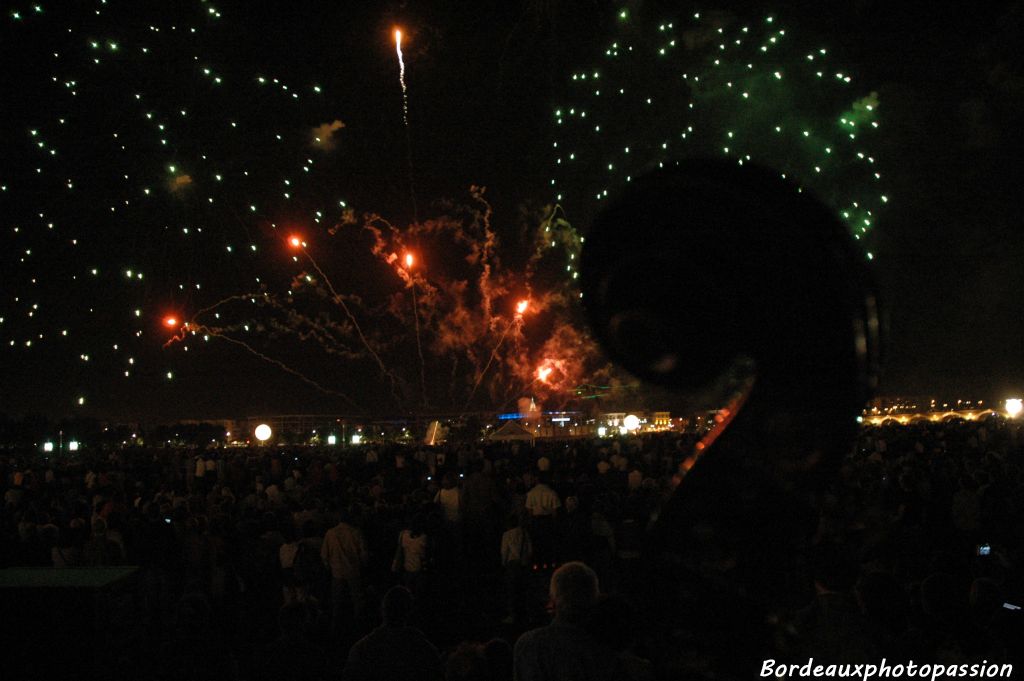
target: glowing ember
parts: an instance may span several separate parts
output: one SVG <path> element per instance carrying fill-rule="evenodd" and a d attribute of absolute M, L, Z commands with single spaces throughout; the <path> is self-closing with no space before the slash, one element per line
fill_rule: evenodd
<path fill-rule="evenodd" d="M 299 248 L 302 247 L 303 243 L 300 237 L 296 236 L 292 236 L 289 240 L 290 245 L 295 248 Z"/>
<path fill-rule="evenodd" d="M 405 262 L 406 268 L 412 268 L 415 261 L 414 257 L 411 253 L 407 253 L 404 258 Z"/>
<path fill-rule="evenodd" d="M 166 327 L 172 328 L 178 326 L 178 321 L 176 317 L 172 316 L 168 316 L 163 320 Z"/>
<path fill-rule="evenodd" d="M 553 367 L 549 366 L 543 366 L 538 369 L 537 374 L 537 379 L 543 383 L 547 383 L 549 377 L 553 370 Z"/>
<path fill-rule="evenodd" d="M 519 315 L 523 315 L 529 307 L 529 300 L 524 299 L 518 302 L 516 306 L 516 313 Z"/>

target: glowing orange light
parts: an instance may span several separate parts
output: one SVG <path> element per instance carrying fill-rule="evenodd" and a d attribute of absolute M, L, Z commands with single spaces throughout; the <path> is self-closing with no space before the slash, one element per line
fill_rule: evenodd
<path fill-rule="evenodd" d="M 293 236 L 289 238 L 289 242 L 292 247 L 297 248 L 302 247 L 303 243 L 301 238 L 297 236 Z"/>
<path fill-rule="evenodd" d="M 538 369 L 537 374 L 537 378 L 542 382 L 547 383 L 549 377 L 553 370 L 553 367 L 549 366 L 543 366 Z"/>
<path fill-rule="evenodd" d="M 519 301 L 516 306 L 516 313 L 519 315 L 523 315 L 529 306 L 529 300 L 525 299 Z"/>
<path fill-rule="evenodd" d="M 396 45 L 401 45 L 401 42 L 402 34 L 401 30 L 396 28 L 394 32 L 394 34 Z"/>
<path fill-rule="evenodd" d="M 172 316 L 168 316 L 163 320 L 165 325 L 170 328 L 178 326 L 178 321 L 176 317 Z"/>
<path fill-rule="evenodd" d="M 411 253 L 407 253 L 404 258 L 406 268 L 412 268 L 415 261 L 414 257 Z"/>

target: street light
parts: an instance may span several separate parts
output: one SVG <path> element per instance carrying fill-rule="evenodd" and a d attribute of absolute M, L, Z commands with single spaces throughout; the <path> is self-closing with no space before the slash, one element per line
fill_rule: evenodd
<path fill-rule="evenodd" d="M 265 443 L 272 435 L 272 430 L 270 426 L 264 423 L 257 426 L 254 431 L 254 435 L 261 443 Z"/>
<path fill-rule="evenodd" d="M 1010 418 L 1014 418 L 1018 416 L 1024 408 L 1024 401 L 1019 398 L 1011 398 L 1006 400 L 1004 405 L 1006 413 Z"/>

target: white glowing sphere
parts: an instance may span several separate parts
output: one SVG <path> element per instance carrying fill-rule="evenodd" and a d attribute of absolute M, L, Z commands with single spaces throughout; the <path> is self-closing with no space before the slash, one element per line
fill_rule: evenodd
<path fill-rule="evenodd" d="M 272 430 L 270 426 L 266 424 L 260 424 L 255 428 L 254 433 L 255 437 L 261 442 L 265 442 L 271 438 L 272 434 Z"/>
<path fill-rule="evenodd" d="M 330 434 L 332 435 L 328 435 L 327 440 L 327 444 L 332 446 L 337 444 L 337 439 L 336 435 Z"/>
<path fill-rule="evenodd" d="M 626 416 L 623 420 L 623 426 L 629 431 L 634 431 L 638 429 L 640 425 L 640 419 L 635 415 L 630 414 Z"/>
<path fill-rule="evenodd" d="M 1019 398 L 1012 398 L 1006 400 L 1004 405 L 1007 415 L 1012 418 L 1017 417 L 1024 409 L 1024 401 Z"/>
<path fill-rule="evenodd" d="M 599 437 L 605 437 L 607 434 L 607 429 L 605 426 L 601 426 L 597 428 L 597 433 Z"/>
<path fill-rule="evenodd" d="M 50 452 L 54 451 L 54 443 L 51 441 L 46 441 L 43 445 L 43 451 L 46 452 Z"/>

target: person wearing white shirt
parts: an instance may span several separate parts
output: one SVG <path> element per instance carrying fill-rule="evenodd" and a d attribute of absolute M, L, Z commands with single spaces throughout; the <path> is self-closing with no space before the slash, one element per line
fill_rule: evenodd
<path fill-rule="evenodd" d="M 535 555 L 535 560 L 543 566 L 554 565 L 554 521 L 557 514 L 562 505 L 557 493 L 546 483 L 546 476 L 538 479 L 526 496 L 525 507 L 531 518 L 530 531 L 534 541 Z"/>
<path fill-rule="evenodd" d="M 514 514 L 509 517 L 506 530 L 503 534 L 501 542 L 501 561 L 504 569 L 507 615 L 504 622 L 510 624 L 515 622 L 521 618 L 525 580 L 532 558 L 532 545 L 529 534 L 520 524 L 518 516 Z"/>
<path fill-rule="evenodd" d="M 446 522 L 451 525 L 457 524 L 461 519 L 461 507 L 462 497 L 461 492 L 452 473 L 448 471 L 445 475 L 442 482 L 442 487 L 435 496 L 434 502 L 440 504 L 444 512 Z"/>
<path fill-rule="evenodd" d="M 369 557 L 361 530 L 348 522 L 349 514 L 345 513 L 338 524 L 326 532 L 321 548 L 321 557 L 325 566 L 330 569 L 332 580 L 332 626 L 336 633 L 342 631 L 353 622 L 357 621 L 362 611 L 363 597 L 361 578 L 362 569 L 367 564 Z M 346 605 L 350 605 L 350 610 L 345 613 Z"/>
<path fill-rule="evenodd" d="M 560 500 L 556 492 L 543 481 L 540 480 L 531 488 L 526 497 L 525 506 L 532 517 L 554 517 L 561 506 Z"/>

